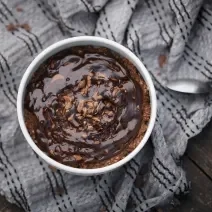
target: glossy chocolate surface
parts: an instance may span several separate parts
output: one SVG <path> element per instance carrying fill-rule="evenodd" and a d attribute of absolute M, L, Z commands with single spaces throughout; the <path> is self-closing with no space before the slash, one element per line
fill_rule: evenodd
<path fill-rule="evenodd" d="M 117 155 L 126 148 L 133 139 L 137 136 L 142 120 L 142 107 L 143 95 L 142 88 L 138 82 L 132 78 L 130 72 L 122 63 L 117 54 L 103 47 L 97 47 L 87 46 L 85 47 L 73 47 L 50 58 L 43 64 L 33 76 L 31 81 L 28 85 L 26 92 L 25 103 L 25 119 L 27 128 L 35 143 L 45 152 L 51 157 L 60 162 L 75 167 L 83 167 L 82 164 L 93 163 L 109 159 Z"/>

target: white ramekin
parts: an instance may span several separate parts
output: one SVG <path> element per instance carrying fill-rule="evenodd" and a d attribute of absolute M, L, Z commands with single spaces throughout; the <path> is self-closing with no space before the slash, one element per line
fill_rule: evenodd
<path fill-rule="evenodd" d="M 80 37 L 75 37 L 66 39 L 58 42 L 50 46 L 41 52 L 32 62 L 29 66 L 24 74 L 19 87 L 17 101 L 17 111 L 19 123 L 24 136 L 29 144 L 36 153 L 48 163 L 53 166 L 57 168 L 73 174 L 87 176 L 102 174 L 113 170 L 123 165 L 133 158 L 143 147 L 146 143 L 152 131 L 155 122 L 156 116 L 156 95 L 154 86 L 150 75 L 146 69 L 141 61 L 128 49 L 121 45 L 113 41 L 106 39 L 98 37 L 88 36 L 82 36 Z M 37 69 L 46 59 L 60 51 L 68 48 L 74 46 L 82 46 L 85 45 L 90 45 L 106 47 L 118 53 L 124 57 L 130 60 L 136 67 L 142 76 L 146 83 L 149 89 L 150 96 L 151 110 L 151 114 L 149 123 L 148 128 L 143 138 L 138 146 L 130 153 L 126 157 L 119 161 L 111 165 L 105 167 L 99 168 L 90 169 L 74 168 L 60 163 L 54 160 L 48 156 L 42 151 L 38 147 L 33 141 L 27 130 L 24 120 L 23 108 L 24 104 L 24 98 L 27 84 L 30 80 L 32 75 Z"/>

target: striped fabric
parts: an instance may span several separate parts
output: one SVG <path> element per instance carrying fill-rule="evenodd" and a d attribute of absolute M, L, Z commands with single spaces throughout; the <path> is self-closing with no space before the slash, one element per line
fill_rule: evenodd
<path fill-rule="evenodd" d="M 169 80 L 184 77 L 194 78 L 208 81 L 212 79 L 212 5 L 210 0 L 139 0 L 40 0 L 0 0 L 0 156 L 0 193 L 5 196 L 11 202 L 16 204 L 25 211 L 39 212 L 46 211 L 50 212 L 65 211 L 79 212 L 83 211 L 94 212 L 100 211 L 117 212 L 132 211 L 137 212 L 148 211 L 157 205 L 164 204 L 172 199 L 185 194 L 189 191 L 190 185 L 182 168 L 180 160 L 185 151 L 188 139 L 199 133 L 211 118 L 212 110 L 212 95 L 193 96 L 177 94 L 166 89 L 164 85 Z M 121 43 L 133 51 L 144 63 L 151 74 L 157 91 L 158 108 L 157 119 L 151 138 L 146 146 L 136 157 L 123 167 L 106 175 L 91 177 L 85 177 L 73 176 L 58 170 L 53 170 L 34 153 L 25 140 L 19 128 L 16 113 L 16 99 L 18 86 L 24 72 L 34 57 L 44 49 L 55 42 L 65 38 L 79 35 L 88 35 L 101 36 Z"/>

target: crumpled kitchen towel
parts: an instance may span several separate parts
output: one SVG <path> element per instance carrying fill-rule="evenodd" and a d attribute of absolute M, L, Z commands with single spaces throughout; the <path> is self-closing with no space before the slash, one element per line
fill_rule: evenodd
<path fill-rule="evenodd" d="M 0 140 L 0 193 L 26 211 L 39 212 L 46 211 L 53 212 L 60 211 L 87 212 L 105 211 L 116 212 L 133 211 L 137 212 L 148 211 L 155 206 L 166 203 L 176 196 L 185 194 L 189 191 L 190 185 L 179 161 L 185 151 L 188 139 L 199 133 L 210 120 L 212 113 L 212 95 L 186 95 L 178 94 L 166 89 L 165 84 L 169 80 L 186 77 L 199 79 L 206 81 L 212 81 L 212 4 L 210 0 L 125 0 L 6 0 L 0 0 Z M 157 93 L 158 108 L 157 119 L 151 138 L 143 150 L 132 160 L 120 169 L 104 175 L 89 177 L 74 176 L 51 168 L 34 153 L 25 140 L 20 130 L 16 113 L 16 99 L 18 86 L 22 76 L 29 64 L 37 54 L 50 45 L 64 38 L 82 35 L 91 35 L 104 37 L 121 43 L 134 52 L 143 62 L 151 74 Z"/>

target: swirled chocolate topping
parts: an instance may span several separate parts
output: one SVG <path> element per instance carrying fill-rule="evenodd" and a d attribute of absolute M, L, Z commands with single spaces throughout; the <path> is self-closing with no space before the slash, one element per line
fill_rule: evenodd
<path fill-rule="evenodd" d="M 59 162 L 75 167 L 92 168 L 101 167 L 115 162 L 123 158 L 136 147 L 141 140 L 146 130 L 150 112 L 149 96 L 146 85 L 134 66 L 126 59 L 106 48 L 89 46 L 73 47 L 50 58 L 36 71 L 27 87 L 25 101 L 25 120 L 28 130 L 34 141 L 40 149 L 47 153 L 51 157 Z"/>

